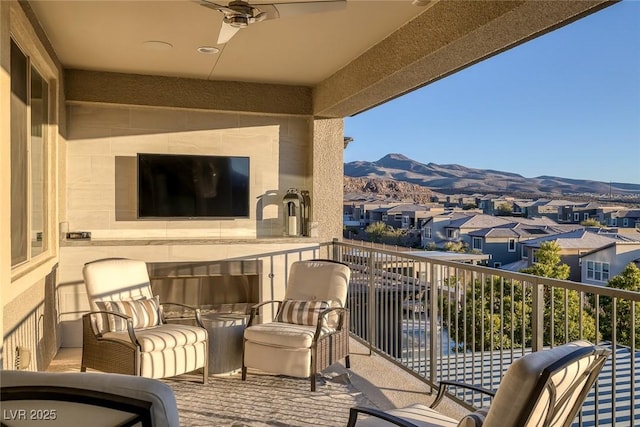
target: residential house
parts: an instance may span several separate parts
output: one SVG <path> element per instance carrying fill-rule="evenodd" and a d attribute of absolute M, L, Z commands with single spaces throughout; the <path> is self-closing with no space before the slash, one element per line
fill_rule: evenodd
<path fill-rule="evenodd" d="M 442 205 L 434 204 L 427 205 L 415 204 L 402 204 L 389 208 L 383 216 L 383 221 L 388 225 L 397 229 L 401 229 L 406 230 L 414 228 L 423 223 L 423 221 L 432 216 L 444 213 L 445 209 Z"/>
<path fill-rule="evenodd" d="M 626 268 L 628 264 L 634 263 L 640 268 L 640 241 L 623 241 L 617 240 L 586 253 L 580 256 L 581 274 L 581 282 L 595 285 L 606 286 L 609 279 L 619 274 Z"/>
<path fill-rule="evenodd" d="M 602 218 L 601 223 L 611 227 L 626 228 L 636 228 L 640 229 L 640 209 L 616 209 L 608 211 L 600 213 Z"/>
<path fill-rule="evenodd" d="M 617 235 L 604 235 L 585 229 L 578 229 L 570 232 L 528 240 L 522 244 L 522 257 L 526 262 L 526 267 L 530 266 L 537 262 L 536 253 L 540 248 L 541 244 L 545 242 L 557 242 L 560 248 L 560 252 L 561 262 L 567 264 L 570 268 L 570 275 L 568 279 L 574 281 L 580 281 L 582 277 L 581 265 L 580 264 L 581 256 L 595 250 L 614 243 L 617 241 L 628 240 Z"/>
<path fill-rule="evenodd" d="M 557 222 L 560 222 L 559 207 L 569 205 L 573 202 L 562 200 L 557 200 L 539 199 L 534 201 L 518 201 L 514 202 L 514 211 L 525 217 L 531 218 L 532 217 L 547 217 Z"/>
<path fill-rule="evenodd" d="M 519 261 L 521 258 L 521 246 L 523 242 L 543 236 L 550 236 L 555 235 L 569 231 L 566 226 L 543 224 L 537 224 L 533 223 L 513 222 L 493 227 L 472 231 L 468 233 L 471 240 L 470 248 L 475 251 L 480 251 L 491 256 L 491 260 L 490 265 L 497 268 Z M 572 225 L 569 229 L 576 228 Z"/>

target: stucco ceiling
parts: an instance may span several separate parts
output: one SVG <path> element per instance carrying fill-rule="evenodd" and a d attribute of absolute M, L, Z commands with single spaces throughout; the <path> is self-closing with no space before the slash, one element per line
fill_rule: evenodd
<path fill-rule="evenodd" d="M 296 84 L 312 86 L 324 80 L 417 15 L 427 10 L 429 6 L 414 6 L 410 0 L 378 1 L 348 0 L 343 10 L 289 17 L 255 23 L 240 31 L 226 44 L 216 44 L 222 21 L 222 13 L 201 6 L 199 2 L 190 0 L 162 1 L 139 1 L 32 1 L 31 5 L 63 65 L 68 68 L 207 79 Z M 201 46 L 212 46 L 220 48 L 220 53 L 212 55 L 199 53 L 196 49 Z M 165 50 L 150 45 L 145 41 L 164 41 L 174 46 Z M 229 1 L 221 0 L 220 5 Z"/>
<path fill-rule="evenodd" d="M 324 117 L 343 117 L 355 114 L 432 82 L 613 4 L 617 0 L 420 0 L 421 6 L 414 5 L 411 0 L 347 0 L 342 10 L 257 22 L 239 31 L 227 44 L 216 44 L 224 14 L 202 6 L 197 0 L 148 0 L 126 1 L 85 0 L 75 1 L 36 0 L 27 2 L 45 33 L 63 68 L 99 72 L 100 76 L 67 73 L 67 100 L 111 102 L 109 82 L 122 84 L 121 93 L 140 86 L 157 87 L 160 82 L 131 78 L 137 75 L 185 78 L 180 87 L 192 88 L 180 103 L 171 95 L 161 104 L 194 108 L 209 106 L 208 101 L 195 102 L 204 86 L 220 108 L 245 110 L 246 106 L 220 104 L 227 99 L 241 105 L 243 98 L 254 96 L 250 108 L 255 108 L 259 98 L 287 97 L 273 88 L 274 84 L 294 89 L 287 98 L 305 104 L 263 109 L 272 112 L 293 112 Z M 221 51 L 213 55 L 198 53 L 197 47 L 215 46 Z M 134 96 L 129 102 L 157 106 L 158 99 L 148 103 Z M 155 49 L 151 41 L 171 44 L 169 49 Z M 193 79 L 209 80 L 194 89 Z M 300 100 L 300 93 L 313 93 L 310 97 Z M 229 0 L 219 0 L 225 6 Z M 293 0 L 273 0 L 277 3 Z M 130 76 L 119 80 L 117 76 Z"/>

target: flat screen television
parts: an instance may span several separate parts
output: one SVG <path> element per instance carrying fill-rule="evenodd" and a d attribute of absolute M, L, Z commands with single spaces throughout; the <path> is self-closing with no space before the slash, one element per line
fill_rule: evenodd
<path fill-rule="evenodd" d="M 197 155 L 138 153 L 137 158 L 138 198 L 138 218 L 232 218 L 249 216 L 249 157 L 240 157 Z"/>

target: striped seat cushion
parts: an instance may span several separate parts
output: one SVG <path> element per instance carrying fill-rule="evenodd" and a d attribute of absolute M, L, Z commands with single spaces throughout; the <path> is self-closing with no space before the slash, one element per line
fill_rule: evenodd
<path fill-rule="evenodd" d="M 288 323 L 302 325 L 313 326 L 317 325 L 320 313 L 330 307 L 330 302 L 324 301 L 311 301 L 289 300 L 284 300 L 281 305 L 275 320 L 277 322 Z"/>

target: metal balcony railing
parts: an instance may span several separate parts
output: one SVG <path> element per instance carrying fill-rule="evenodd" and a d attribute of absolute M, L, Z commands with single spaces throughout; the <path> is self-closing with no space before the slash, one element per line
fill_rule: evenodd
<path fill-rule="evenodd" d="M 561 280 L 551 279 L 475 265 L 424 257 L 410 252 L 398 252 L 333 241 L 321 247 L 319 253 L 351 265 L 352 273 L 348 299 L 352 335 L 367 344 L 372 352 L 376 352 L 433 387 L 445 379 L 461 381 L 496 389 L 509 365 L 524 354 L 576 340 L 583 339 L 611 348 L 613 352 L 575 421 L 575 426 L 627 426 L 640 425 L 640 377 L 637 366 L 640 361 L 640 343 L 636 337 L 640 332 L 640 293 Z M 490 402 L 479 394 L 453 389 L 451 397 L 467 407 L 482 407 Z"/>

